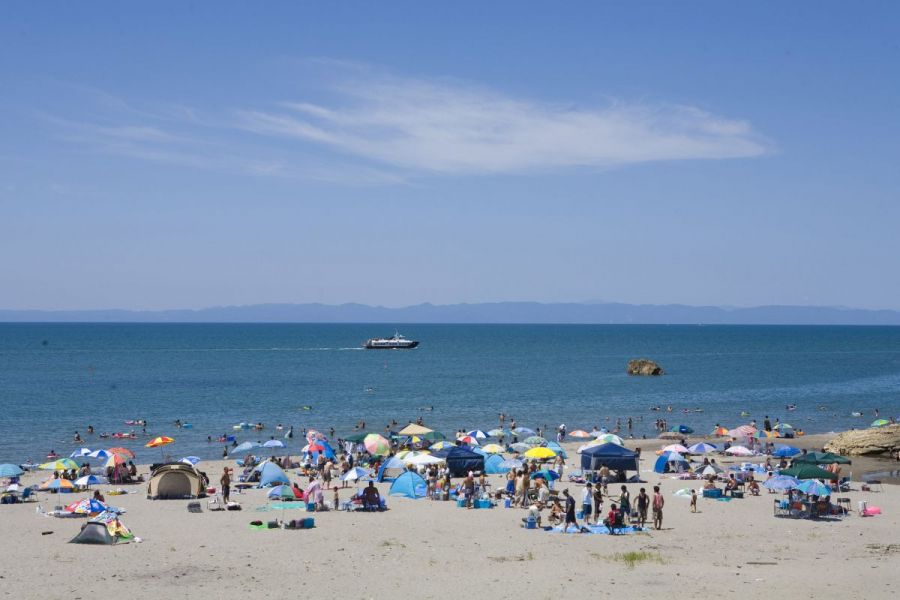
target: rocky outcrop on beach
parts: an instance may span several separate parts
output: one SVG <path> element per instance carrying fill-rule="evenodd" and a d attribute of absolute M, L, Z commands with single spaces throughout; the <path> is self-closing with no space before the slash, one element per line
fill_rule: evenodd
<path fill-rule="evenodd" d="M 635 359 L 629 361 L 627 367 L 627 372 L 629 375 L 650 376 L 659 376 L 664 374 L 664 370 L 655 362 L 645 358 Z"/>
<path fill-rule="evenodd" d="M 825 445 L 824 450 L 843 455 L 866 455 L 888 453 L 892 453 L 900 450 L 900 424 L 881 427 L 847 431 L 840 434 Z"/>

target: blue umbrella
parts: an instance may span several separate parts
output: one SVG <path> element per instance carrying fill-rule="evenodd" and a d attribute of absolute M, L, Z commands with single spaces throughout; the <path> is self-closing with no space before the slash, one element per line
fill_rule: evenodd
<path fill-rule="evenodd" d="M 249 451 L 249 450 L 260 447 L 260 444 L 257 442 L 244 442 L 235 447 L 231 450 L 229 454 L 237 454 Z"/>
<path fill-rule="evenodd" d="M 529 428 L 525 427 L 516 427 L 513 431 L 518 434 L 520 434 L 535 435 L 535 431 Z"/>
<path fill-rule="evenodd" d="M 276 439 L 271 439 L 262 444 L 263 447 L 268 448 L 284 448 L 285 444 L 281 441 Z"/>
<path fill-rule="evenodd" d="M 800 481 L 794 477 L 782 475 L 777 475 L 768 479 L 763 483 L 763 487 L 772 490 L 785 490 L 793 488 L 800 484 Z"/>
<path fill-rule="evenodd" d="M 829 496 L 832 491 L 830 487 L 823 484 L 819 481 L 814 479 L 808 479 L 797 484 L 794 488 L 808 495 L 823 496 Z"/>
<path fill-rule="evenodd" d="M 700 442 L 689 447 L 688 449 L 691 454 L 703 454 L 716 451 L 718 450 L 718 446 L 704 442 Z"/>
<path fill-rule="evenodd" d="M 550 481 L 555 481 L 559 479 L 560 475 L 556 471 L 552 470 L 544 469 L 534 473 L 529 477 L 532 479 L 537 479 L 541 478 Z"/>
<path fill-rule="evenodd" d="M 88 448 L 83 447 L 75 451 L 70 454 L 69 458 L 76 458 L 89 457 L 92 451 Z"/>
<path fill-rule="evenodd" d="M 201 462 L 202 459 L 196 456 L 187 456 L 183 458 L 179 461 L 186 464 L 195 465 L 200 462 Z"/>
<path fill-rule="evenodd" d="M 102 477 L 96 475 L 90 474 L 92 475 L 87 475 L 80 478 L 75 481 L 75 484 L 81 486 L 86 486 L 100 484 L 105 483 L 106 479 Z M 91 511 L 92 512 L 100 512 L 105 509 L 99 509 L 101 510 Z"/>
<path fill-rule="evenodd" d="M 98 459 L 104 460 L 109 459 L 113 454 L 103 449 L 99 449 L 89 453 L 88 457 Z"/>
<path fill-rule="evenodd" d="M 340 477 L 341 480 L 346 481 L 350 481 L 359 480 L 370 476 L 369 472 L 359 467 L 354 467 Z"/>
<path fill-rule="evenodd" d="M 13 464 L 6 463 L 8 464 L 0 464 L 0 477 L 16 477 L 21 475 L 25 472 L 18 466 Z"/>
<path fill-rule="evenodd" d="M 792 457 L 797 455 L 801 453 L 801 450 L 795 447 L 784 445 L 778 445 L 772 454 L 772 456 L 777 457 Z"/>
<path fill-rule="evenodd" d="M 481 430 L 476 430 L 468 431 L 467 435 L 471 436 L 478 439 L 484 439 L 490 436 L 485 432 Z"/>

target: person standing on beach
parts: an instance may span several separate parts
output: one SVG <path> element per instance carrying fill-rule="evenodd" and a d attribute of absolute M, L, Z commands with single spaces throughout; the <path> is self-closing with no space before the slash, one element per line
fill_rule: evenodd
<path fill-rule="evenodd" d="M 593 492 L 594 518 L 594 525 L 599 524 L 602 516 L 603 492 L 599 483 L 593 486 Z"/>
<path fill-rule="evenodd" d="M 228 503 L 230 499 L 230 485 L 231 481 L 230 470 L 228 467 L 224 467 L 222 477 L 221 475 L 220 482 L 224 503 Z"/>
<path fill-rule="evenodd" d="M 648 512 L 650 501 L 650 499 L 646 492 L 646 489 L 642 487 L 636 499 L 636 504 L 641 528 L 643 528 L 645 524 Z"/>
<path fill-rule="evenodd" d="M 660 530 L 662 526 L 663 516 L 664 498 L 660 492 L 659 486 L 653 486 L 654 494 L 652 502 L 653 512 L 654 529 Z"/>
<path fill-rule="evenodd" d="M 563 531 L 563 533 L 566 533 L 570 524 L 574 525 L 577 528 L 578 527 L 575 513 L 575 500 L 571 496 L 567 488 L 562 491 L 565 498 L 565 521 Z"/>
<path fill-rule="evenodd" d="M 582 507 L 583 517 L 586 523 L 590 523 L 592 512 L 592 504 L 593 496 L 592 485 L 589 481 L 583 489 L 582 498 Z"/>
<path fill-rule="evenodd" d="M 696 489 L 692 489 L 691 492 L 690 509 L 692 513 L 697 513 L 697 494 Z"/>

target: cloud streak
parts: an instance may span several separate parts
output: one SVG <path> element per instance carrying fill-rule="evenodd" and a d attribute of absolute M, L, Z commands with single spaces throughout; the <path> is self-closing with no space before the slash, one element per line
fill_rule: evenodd
<path fill-rule="evenodd" d="M 761 156 L 770 150 L 770 144 L 755 132 L 748 122 L 718 116 L 694 107 L 617 102 L 594 108 L 578 108 L 517 98 L 461 82 L 439 82 L 372 75 L 360 77 L 357 70 L 355 79 L 334 85 L 334 103 L 282 102 L 277 110 L 248 109 L 237 111 L 238 126 L 257 135 L 285 137 L 323 145 L 342 153 L 414 173 L 471 174 L 516 173 L 572 167 L 608 167 L 654 161 L 724 159 Z"/>

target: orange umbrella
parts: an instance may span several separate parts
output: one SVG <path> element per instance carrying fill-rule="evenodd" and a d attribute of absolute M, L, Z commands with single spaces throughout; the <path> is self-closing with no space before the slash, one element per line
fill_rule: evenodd
<path fill-rule="evenodd" d="M 135 456 L 134 452 L 126 448 L 120 447 L 108 448 L 108 452 L 112 454 L 124 456 L 124 457 L 133 459 Z"/>
<path fill-rule="evenodd" d="M 150 448 L 154 448 L 159 447 L 173 443 L 175 441 L 173 438 L 162 436 L 154 439 L 147 443 L 146 447 Z"/>

